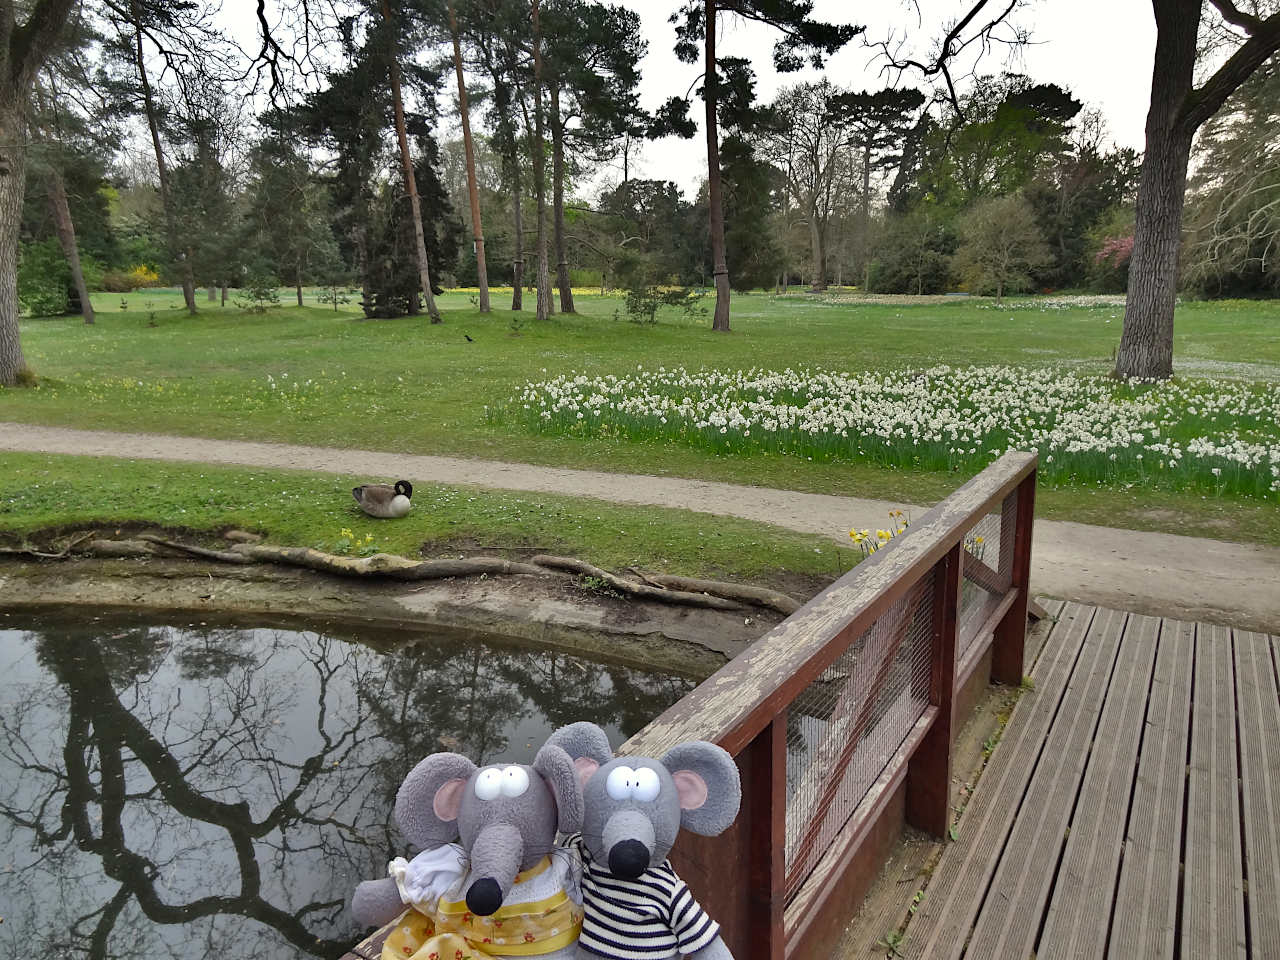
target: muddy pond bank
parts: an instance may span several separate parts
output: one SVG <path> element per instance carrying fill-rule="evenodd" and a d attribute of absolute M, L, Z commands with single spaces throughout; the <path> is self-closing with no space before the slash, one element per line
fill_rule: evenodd
<path fill-rule="evenodd" d="M 352 580 L 304 570 L 237 566 L 182 560 L 69 560 L 57 562 L 18 560 L 0 561 L 0 610 L 61 613 L 123 611 L 203 615 L 281 624 L 334 624 L 377 632 L 383 644 L 425 629 L 487 635 L 697 679 L 707 676 L 782 619 L 782 615 L 763 608 L 727 611 L 681 607 L 618 596 L 611 591 L 562 578 L 526 576 L 405 583 Z"/>

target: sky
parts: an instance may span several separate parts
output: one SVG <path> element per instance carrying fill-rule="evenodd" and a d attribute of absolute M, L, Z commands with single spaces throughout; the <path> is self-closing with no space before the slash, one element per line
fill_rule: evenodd
<path fill-rule="evenodd" d="M 1115 145 L 1142 149 L 1156 29 L 1151 6 L 1143 0 L 1030 0 L 1016 17 L 1017 23 L 1030 30 L 1032 43 L 1010 60 L 1002 49 L 994 49 L 979 66 L 983 73 L 998 72 L 1002 67 L 1026 74 L 1037 82 L 1052 82 L 1066 87 L 1087 106 L 1101 109 Z M 902 0 L 815 0 L 814 17 L 827 21 L 866 24 L 868 40 L 905 37 L 909 49 L 922 58 L 943 32 L 942 23 L 968 8 L 968 0 L 919 0 L 920 18 L 914 6 Z M 673 95 L 685 96 L 702 68 L 682 63 L 673 55 L 674 29 L 667 19 L 677 0 L 613 0 L 639 13 L 649 50 L 642 64 L 642 105 L 651 109 Z M 772 67 L 773 30 L 757 24 L 729 21 L 718 30 L 717 53 L 749 58 L 757 75 L 757 97 L 768 102 L 781 86 L 819 78 L 818 70 L 780 76 Z M 691 193 L 706 176 L 705 143 L 701 135 L 687 142 L 672 138 L 644 145 L 640 162 L 632 161 L 632 175 L 673 181 Z M 857 39 L 829 61 L 822 72 L 832 82 L 847 89 L 878 89 L 891 83 L 894 77 L 881 73 L 882 60 Z M 923 85 L 907 73 L 897 85 Z"/>

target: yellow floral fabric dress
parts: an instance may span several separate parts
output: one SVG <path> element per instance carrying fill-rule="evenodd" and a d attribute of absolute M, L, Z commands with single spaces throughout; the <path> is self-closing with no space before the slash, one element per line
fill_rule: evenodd
<path fill-rule="evenodd" d="M 567 857 L 546 857 L 530 870 L 517 874 L 515 884 L 496 913 L 488 917 L 471 914 L 460 894 L 465 888 L 465 876 L 430 908 L 425 902 L 412 905 L 401 917 L 383 945 L 382 960 L 476 960 L 487 957 L 542 957 L 563 952 L 569 956 L 581 930 L 583 911 Z"/>

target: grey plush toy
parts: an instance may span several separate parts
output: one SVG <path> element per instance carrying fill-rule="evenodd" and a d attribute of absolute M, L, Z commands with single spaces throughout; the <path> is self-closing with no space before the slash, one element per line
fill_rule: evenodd
<path fill-rule="evenodd" d="M 602 957 L 618 960 L 641 957 L 664 960 L 685 955 L 701 960 L 733 960 L 717 925 L 696 902 L 666 859 L 681 828 L 712 837 L 730 827 L 742 802 L 738 769 L 727 751 L 703 740 L 676 745 L 659 760 L 645 757 L 613 757 L 606 734 L 594 724 L 581 722 L 558 729 L 547 742 L 562 748 L 572 757 L 584 789 L 584 821 L 581 835 L 566 842 L 582 859 L 583 930 L 578 943 L 578 960 Z"/>
<path fill-rule="evenodd" d="M 393 860 L 389 878 L 359 883 L 352 900 L 352 912 L 362 924 L 383 926 L 413 908 L 395 929 L 396 955 L 429 957 L 438 937 L 451 936 L 478 955 L 506 955 L 518 939 L 521 954 L 565 960 L 573 956 L 582 912 L 572 857 L 554 845 L 557 832 L 570 833 L 581 828 L 583 806 L 580 783 L 573 762 L 562 748 L 548 744 L 539 751 L 532 766 L 508 764 L 476 767 L 469 758 L 453 753 L 434 754 L 417 764 L 396 794 L 395 818 L 405 838 L 426 851 L 411 861 Z M 443 866 L 451 860 L 456 864 L 452 876 Z"/>

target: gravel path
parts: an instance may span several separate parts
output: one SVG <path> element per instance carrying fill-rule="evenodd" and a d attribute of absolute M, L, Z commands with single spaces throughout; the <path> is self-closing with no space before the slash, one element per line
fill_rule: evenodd
<path fill-rule="evenodd" d="M 525 464 L 333 448 L 84 430 L 0 422 L 0 450 L 40 452 L 307 470 L 383 479 L 405 477 L 416 483 L 443 483 L 588 497 L 618 503 L 679 508 L 770 523 L 799 532 L 827 536 L 847 546 L 850 527 L 884 527 L 888 509 L 909 507 L 917 516 L 925 509 L 904 504 L 686 479 L 563 469 Z M 1033 589 L 1048 596 L 1190 620 L 1228 623 L 1245 628 L 1280 634 L 1280 549 L 1166 534 L 1139 532 L 1040 519 L 1036 525 L 1033 559 Z"/>

